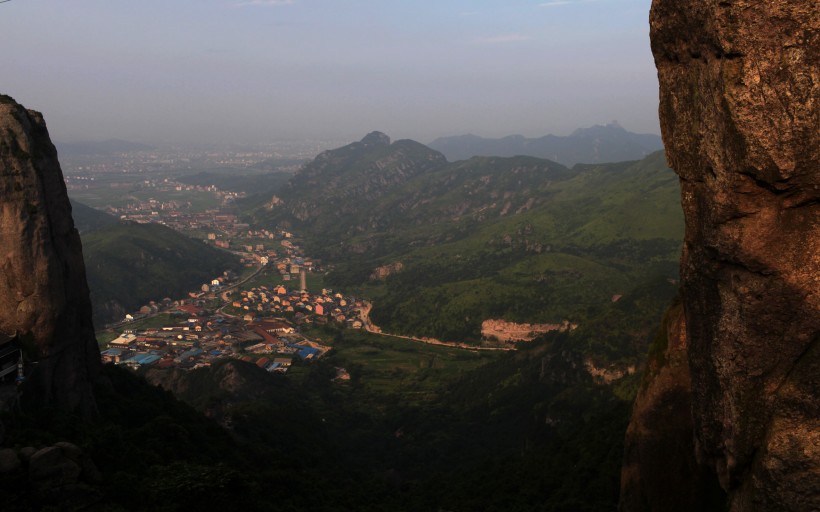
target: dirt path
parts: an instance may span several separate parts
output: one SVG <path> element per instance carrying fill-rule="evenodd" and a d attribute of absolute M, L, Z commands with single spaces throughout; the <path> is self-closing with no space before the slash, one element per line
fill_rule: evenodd
<path fill-rule="evenodd" d="M 364 330 L 370 333 L 433 345 L 443 346 L 474 351 L 511 351 L 516 350 L 515 347 L 481 347 L 460 342 L 451 342 L 443 341 L 431 338 L 423 338 L 387 333 L 383 332 L 379 327 L 374 325 L 369 317 L 370 312 L 372 308 L 372 303 L 366 302 L 361 311 L 361 318 Z"/>

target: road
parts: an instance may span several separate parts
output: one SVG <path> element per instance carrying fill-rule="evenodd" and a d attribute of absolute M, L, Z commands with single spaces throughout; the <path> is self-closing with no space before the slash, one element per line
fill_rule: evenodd
<path fill-rule="evenodd" d="M 369 302 L 365 302 L 365 306 L 361 309 L 360 318 L 363 324 L 363 329 L 370 333 L 418 342 L 433 345 L 443 346 L 474 351 L 511 351 L 516 350 L 515 347 L 481 347 L 460 342 L 451 342 L 443 341 L 431 338 L 419 338 L 410 336 L 387 333 L 381 331 L 381 329 L 373 324 L 369 317 L 373 305 Z"/>

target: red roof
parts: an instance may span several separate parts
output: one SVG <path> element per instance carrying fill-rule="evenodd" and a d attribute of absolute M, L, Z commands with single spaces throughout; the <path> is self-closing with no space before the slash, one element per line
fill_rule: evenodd
<path fill-rule="evenodd" d="M 270 334 L 261 327 L 258 326 L 254 328 L 254 332 L 261 336 L 265 342 L 275 342 L 279 340 Z"/>
<path fill-rule="evenodd" d="M 181 305 L 176 308 L 180 311 L 188 313 L 195 316 L 200 314 L 203 310 L 203 309 L 193 305 Z"/>

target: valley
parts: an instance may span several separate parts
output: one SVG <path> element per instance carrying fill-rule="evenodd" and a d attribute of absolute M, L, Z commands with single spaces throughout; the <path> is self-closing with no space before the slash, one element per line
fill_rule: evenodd
<path fill-rule="evenodd" d="M 211 2 L 0 2 L 0 35 L 6 40 L 0 101 L 0 511 L 49 511 L 674 512 L 820 511 L 820 132 L 820 16 L 806 1 L 737 2 L 693 0 L 494 2 L 326 2 L 291 0 L 226 0 Z"/>
<path fill-rule="evenodd" d="M 680 218 L 674 200 L 677 189 L 659 153 L 634 162 L 568 167 L 531 157 L 482 157 L 453 163 L 421 144 L 373 133 L 356 143 L 322 153 L 295 173 L 240 169 L 216 172 L 191 169 L 167 182 L 136 181 L 123 188 L 109 180 L 87 180 L 82 196 L 104 198 L 107 216 L 75 204 L 95 308 L 105 276 L 120 284 L 112 296 L 122 309 L 109 308 L 111 327 L 97 333 L 112 390 L 99 390 L 107 427 L 72 434 L 105 471 L 128 475 L 146 489 L 157 489 L 180 510 L 194 504 L 163 482 L 207 482 L 214 475 L 231 485 L 206 492 L 215 500 L 260 509 L 275 503 L 293 508 L 390 509 L 501 510 L 543 508 L 547 510 L 610 510 L 617 499 L 622 440 L 644 358 L 662 313 L 677 292 L 674 256 L 680 245 Z M 190 269 L 220 261 L 177 294 L 159 286 L 180 282 Z M 101 487 L 110 502 L 119 503 L 124 479 Z M 34 443 L 39 431 L 14 431 L 15 444 Z M 260 491 L 263 482 L 284 481 L 275 494 Z M 110 447 L 133 456 L 126 460 L 109 456 Z M 204 200 L 180 200 L 180 192 L 200 194 Z M 242 499 L 235 493 L 239 480 L 247 481 Z M 148 494 L 138 502 L 146 506 L 160 495 Z M 143 440 L 137 447 L 125 439 L 135 436 Z M 208 430 L 217 425 L 227 437 Z"/>

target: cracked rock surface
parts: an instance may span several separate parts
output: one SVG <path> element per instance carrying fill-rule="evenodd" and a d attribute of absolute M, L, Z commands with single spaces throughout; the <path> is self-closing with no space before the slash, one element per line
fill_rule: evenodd
<path fill-rule="evenodd" d="M 695 456 L 701 466 L 711 471 L 727 496 L 729 510 L 820 510 L 820 9 L 816 3 L 803 0 L 654 0 L 650 18 L 651 39 L 660 85 L 660 119 L 669 165 L 680 176 L 686 228 L 681 270 L 686 346 L 691 384 L 691 417 Z M 653 510 L 640 500 L 624 500 L 634 482 L 624 482 L 621 507 L 626 510 Z"/>
<path fill-rule="evenodd" d="M 91 318 L 91 307 L 80 240 L 71 215 L 71 210 L 56 150 L 50 140 L 42 114 L 26 109 L 7 96 L 0 95 L 0 333 L 16 335 L 26 354 L 28 380 L 21 390 L 20 401 L 23 408 L 50 407 L 92 415 L 95 407 L 90 385 L 99 371 L 100 359 Z"/>

